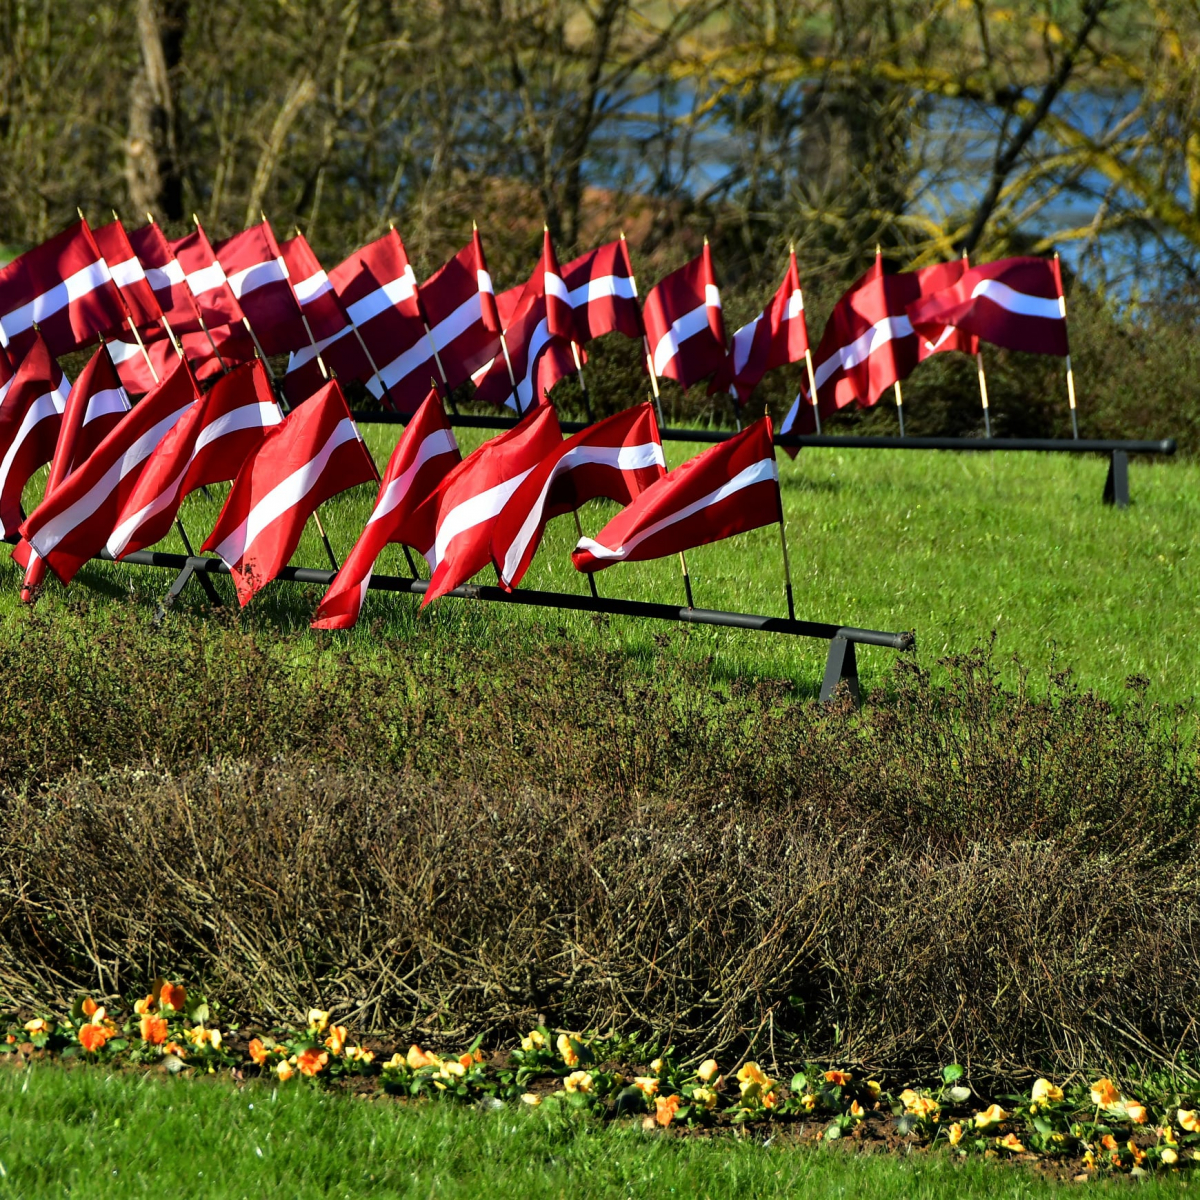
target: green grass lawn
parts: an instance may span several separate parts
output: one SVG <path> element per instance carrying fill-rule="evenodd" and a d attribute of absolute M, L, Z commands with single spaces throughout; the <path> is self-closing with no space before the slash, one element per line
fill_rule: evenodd
<path fill-rule="evenodd" d="M 405 1107 L 390 1101 L 362 1101 L 297 1085 L 232 1087 L 225 1083 L 38 1066 L 26 1071 L 4 1070 L 0 1076 L 0 1196 L 163 1197 L 447 1197 L 707 1197 L 870 1197 L 918 1200 L 922 1197 L 1032 1197 L 1059 1190 L 1025 1168 L 979 1162 L 956 1163 L 945 1154 L 857 1155 L 839 1148 L 795 1148 L 780 1137 L 767 1145 L 752 1137 L 682 1138 L 643 1133 L 638 1125 L 573 1123 L 528 1109 L 466 1110 L 435 1103 Z M 1146 1181 L 1139 1196 L 1177 1195 L 1185 1189 L 1178 1180 Z"/>
<path fill-rule="evenodd" d="M 794 462 L 779 454 L 799 617 L 886 630 L 916 630 L 921 662 L 932 666 L 941 655 L 968 649 L 996 632 L 999 662 L 1018 654 L 1036 688 L 1049 669 L 1072 668 L 1079 683 L 1119 702 L 1129 674 L 1147 675 L 1158 701 L 1185 701 L 1195 695 L 1200 664 L 1200 593 L 1187 571 L 1200 525 L 1200 463 L 1134 463 L 1131 469 L 1132 508 L 1120 512 L 1099 503 L 1107 465 L 1101 457 L 805 449 Z M 444 636 L 512 643 L 561 627 L 583 644 L 622 648 L 652 663 L 667 632 L 674 653 L 711 657 L 714 676 L 751 675 L 791 676 L 817 688 L 826 647 L 814 641 L 707 628 L 680 628 L 622 618 L 599 622 L 589 615 L 513 609 L 445 600 L 432 616 Z M 785 614 L 778 530 L 771 527 L 688 553 L 697 606 Z M 321 645 L 354 644 L 374 653 L 391 639 L 417 637 L 417 600 L 372 592 L 357 630 L 349 635 L 319 635 Z M 684 603 L 677 559 L 618 565 L 596 576 L 602 595 Z M 568 515 L 554 520 L 524 586 L 585 594 L 588 586 L 568 560 L 576 531 Z M 303 638 L 321 589 L 275 584 L 252 604 L 244 618 Z M 74 588 L 98 587 L 125 604 L 133 580 L 146 607 L 170 584 L 166 573 L 94 565 L 85 570 Z M 344 556 L 364 524 L 375 492 L 364 486 L 330 501 L 322 511 L 335 549 Z M 197 546 L 214 522 L 224 487 L 208 502 L 198 492 L 184 504 L 183 518 Z M 860 670 L 868 684 L 882 682 L 897 657 L 892 650 L 860 650 Z M 381 469 L 400 432 L 396 426 L 369 425 L 364 432 Z M 293 562 L 324 568 L 325 554 L 311 524 Z M 613 506 L 594 502 L 581 512 L 585 533 L 597 533 Z M 15 607 L 19 580 L 11 567 L 0 582 L 0 613 Z M 408 574 L 400 547 L 388 547 L 378 571 Z M 677 464 L 704 447 L 669 442 L 668 465 Z M 480 444 L 482 431 L 462 430 L 464 453 Z M 26 493 L 27 506 L 40 496 L 40 479 Z M 193 583 L 186 608 L 204 599 Z M 47 604 L 65 603 L 55 585 Z M 174 533 L 162 548 L 181 549 Z"/>

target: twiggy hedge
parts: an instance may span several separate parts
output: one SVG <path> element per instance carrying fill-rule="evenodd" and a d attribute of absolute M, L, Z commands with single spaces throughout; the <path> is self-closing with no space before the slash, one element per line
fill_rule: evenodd
<path fill-rule="evenodd" d="M 1001 690 L 984 652 L 955 662 L 945 688 L 908 666 L 861 712 L 822 709 L 771 681 L 717 693 L 696 666 L 671 665 L 655 680 L 621 658 L 579 659 L 568 645 L 518 657 L 472 647 L 462 660 L 401 650 L 384 660 L 286 664 L 250 635 L 212 626 L 181 627 L 164 646 L 131 619 L 90 641 L 33 621 L 27 627 L 19 673 L 11 641 L 0 649 L 0 994 L 30 1008 L 86 989 L 101 996 L 131 995 L 164 969 L 197 980 L 230 1011 L 258 1021 L 294 1020 L 297 997 L 334 1009 L 359 1028 L 502 1045 L 531 1025 L 654 1030 L 686 1051 L 771 1053 L 781 1062 L 834 1061 L 874 1070 L 926 1070 L 957 1060 L 978 1079 L 1167 1062 L 1200 1049 L 1194 989 L 1200 973 L 1200 799 L 1188 727 L 1138 697 L 1120 712 L 1058 680 L 1047 699 Z"/>

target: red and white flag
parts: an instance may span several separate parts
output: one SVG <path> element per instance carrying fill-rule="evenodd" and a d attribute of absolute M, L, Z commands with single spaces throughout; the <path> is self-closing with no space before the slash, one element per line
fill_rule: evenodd
<path fill-rule="evenodd" d="M 116 560 L 157 543 L 167 535 L 185 496 L 202 486 L 234 479 L 248 456 L 259 447 L 267 431 L 282 423 L 283 417 L 273 395 L 263 364 L 258 360 L 237 367 L 223 377 L 187 411 L 153 451 L 122 508 L 105 545 Z"/>
<path fill-rule="evenodd" d="M 728 355 L 719 367 L 708 392 L 730 391 L 740 403 L 745 403 L 766 372 L 784 365 L 802 361 L 809 346 L 803 300 L 795 254 L 791 252 L 785 278 L 769 306 L 757 317 L 733 335 Z"/>
<path fill-rule="evenodd" d="M 417 529 L 428 528 L 421 523 L 431 521 L 434 533 L 430 544 L 418 547 L 433 571 L 422 606 L 466 582 L 491 561 L 491 537 L 496 520 L 511 496 L 538 463 L 562 444 L 561 432 L 555 411 L 548 405 L 538 405 L 515 426 L 487 442 L 447 474 L 434 493 L 416 513 L 412 521 Z"/>
<path fill-rule="evenodd" d="M 162 311 L 157 298 L 146 277 L 143 266 L 135 252 L 121 221 L 118 219 L 93 231 L 94 239 L 108 266 L 113 280 L 119 290 L 134 326 L 140 328 L 156 324 L 161 319 Z"/>
<path fill-rule="evenodd" d="M 492 533 L 491 553 L 502 587 L 511 591 L 524 576 L 539 545 L 548 519 L 579 508 L 586 501 L 603 497 L 625 506 L 667 473 L 653 404 L 647 403 L 614 415 L 567 439 L 541 461 L 514 492 L 497 519 Z"/>
<path fill-rule="evenodd" d="M 940 291 L 922 293 L 923 298 L 910 304 L 907 311 L 914 328 L 931 341 L 942 326 L 951 325 L 991 343 L 1014 350 L 1065 357 L 1069 353 L 1065 309 L 1060 266 L 1057 258 L 1013 257 L 967 269 Z"/>
<path fill-rule="evenodd" d="M 183 268 L 173 255 L 170 245 L 157 223 L 152 222 L 129 233 L 129 240 L 143 268 L 145 276 L 158 302 L 162 316 L 177 335 L 200 331 L 199 312 L 193 294 L 188 286 Z"/>
<path fill-rule="evenodd" d="M 630 338 L 641 339 L 645 333 L 631 264 L 624 238 L 598 247 L 565 265 L 561 272 L 573 312 L 576 342 L 582 344 L 611 332 L 619 332 Z"/>
<path fill-rule="evenodd" d="M 725 356 L 726 344 L 721 303 L 709 247 L 706 240 L 702 254 L 683 267 L 667 276 L 648 293 L 642 309 L 655 375 L 675 379 L 685 388 L 717 370 Z"/>
<path fill-rule="evenodd" d="M 3 402 L 15 373 L 14 368 L 6 350 L 0 346 L 0 405 Z"/>
<path fill-rule="evenodd" d="M 242 325 L 243 313 L 224 271 L 203 228 L 197 223 L 196 228 L 184 237 L 167 243 L 183 272 L 186 282 L 206 325 L 210 331 L 225 325 Z"/>
<path fill-rule="evenodd" d="M 395 542 L 426 548 L 433 544 L 436 533 L 436 510 L 423 505 L 443 479 L 461 460 L 461 454 L 437 392 L 431 391 L 404 431 L 388 463 L 370 519 L 318 607 L 312 628 L 345 629 L 356 625 L 379 554 L 388 543 Z M 416 512 L 421 511 L 422 521 L 413 523 Z"/>
<path fill-rule="evenodd" d="M 330 381 L 318 394 L 294 410 L 264 436 L 259 445 L 243 463 L 212 533 L 206 539 L 202 550 L 215 552 L 229 567 L 243 606 L 285 566 L 298 545 L 305 523 L 319 505 L 334 494 L 379 478 L 336 381 Z"/>
<path fill-rule="evenodd" d="M 959 259 L 910 272 L 885 274 L 881 255 L 877 254 L 874 265 L 837 301 L 815 356 L 814 375 L 821 415 L 831 413 L 856 401 L 863 406 L 873 406 L 888 389 L 908 376 L 920 362 L 934 354 L 952 350 L 975 353 L 977 340 L 964 330 L 938 323 L 919 337 L 908 318 L 907 309 L 920 296 L 941 291 L 963 275 L 964 265 Z M 803 390 L 780 428 L 782 433 L 813 431 L 815 424 L 807 391 Z"/>
<path fill-rule="evenodd" d="M 582 537 L 571 557 L 578 571 L 594 572 L 621 561 L 638 561 L 657 558 L 719 540 L 780 520 L 777 474 L 770 417 L 764 417 L 734 436 L 691 459 L 648 488 L 605 526 L 594 539 Z"/>
<path fill-rule="evenodd" d="M 0 403 L 0 521 L 6 538 L 15 533 L 22 521 L 21 500 L 24 487 L 36 470 L 52 460 L 70 387 L 40 335 L 36 337 L 7 385 Z"/>
<path fill-rule="evenodd" d="M 232 292 L 266 354 L 275 355 L 294 351 L 310 344 L 302 319 L 300 307 L 290 282 L 287 266 L 269 223 L 264 221 L 218 243 L 214 249 Z"/>
<path fill-rule="evenodd" d="M 16 357 L 22 356 L 35 339 L 35 322 L 51 353 L 56 356 L 81 348 L 95 341 L 99 335 L 116 331 L 124 324 L 127 315 L 120 293 L 86 222 L 81 219 L 40 245 L 24 253 L 0 269 L 0 346 L 11 347 Z"/>
<path fill-rule="evenodd" d="M 62 417 L 44 493 L 47 498 L 55 491 L 77 466 L 87 459 L 130 409 L 130 403 L 106 347 L 102 345 L 91 358 L 71 388 Z M 24 539 L 12 551 L 13 560 L 26 569 L 23 591 L 24 598 L 44 580 L 45 565 Z"/>
<path fill-rule="evenodd" d="M 303 235 L 299 233 L 279 245 L 297 301 L 315 341 L 292 352 L 284 379 L 284 388 L 293 407 L 301 403 L 322 386 L 326 380 L 317 360 L 330 345 L 348 336 L 361 360 L 361 351 L 345 312 L 329 278 Z M 355 378 L 353 370 L 345 377 Z"/>
<path fill-rule="evenodd" d="M 69 582 L 81 565 L 102 551 L 129 496 L 134 489 L 150 454 L 197 399 L 195 384 L 185 362 L 178 362 L 170 376 L 121 419 L 102 442 L 24 522 L 19 530 L 64 584 Z"/>

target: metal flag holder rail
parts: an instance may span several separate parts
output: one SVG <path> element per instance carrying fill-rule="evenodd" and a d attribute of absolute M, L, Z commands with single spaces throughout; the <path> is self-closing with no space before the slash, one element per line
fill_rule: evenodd
<path fill-rule="evenodd" d="M 677 607 L 667 604 L 525 589 L 508 592 L 494 586 L 465 584 L 444 595 L 460 599 L 652 619 L 806 637 L 828 642 L 827 661 L 820 694 L 821 702 L 830 702 L 843 679 L 855 704 L 861 702 L 855 645 L 871 645 L 903 651 L 915 650 L 916 640 L 914 632 L 892 633 L 816 622 L 700 608 Z M 208 574 L 230 575 L 228 567 L 221 559 L 147 550 L 130 553 L 119 561 L 123 564 L 167 569 L 178 573 L 163 604 L 170 607 L 192 577 L 207 582 Z M 370 577 L 369 590 L 424 596 L 429 586 L 425 579 L 377 575 Z M 328 586 L 337 575 L 333 570 L 286 566 L 276 578 L 295 583 Z M 106 549 L 97 558 L 104 561 L 115 561 Z"/>
<path fill-rule="evenodd" d="M 1174 438 L 1155 440 L 1022 438 L 987 438 L 776 434 L 775 445 L 785 448 L 887 449 L 937 451 L 1026 452 L 1110 455 L 1109 468 L 1102 496 L 1103 503 L 1126 509 L 1130 503 L 1128 476 L 1130 454 L 1170 456 L 1177 452 Z M 666 427 L 659 433 L 663 441 L 718 443 L 734 436 L 735 430 L 693 429 Z M 447 415 L 452 426 L 507 430 L 517 422 L 513 419 L 495 416 Z M 406 424 L 410 417 L 404 414 L 371 411 L 352 414 L 358 423 Z M 586 422 L 560 421 L 563 433 L 572 434 L 589 427 Z"/>

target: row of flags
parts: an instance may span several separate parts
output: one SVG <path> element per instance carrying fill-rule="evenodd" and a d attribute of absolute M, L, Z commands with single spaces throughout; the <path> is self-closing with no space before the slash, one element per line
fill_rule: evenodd
<path fill-rule="evenodd" d="M 805 361 L 808 380 L 782 427 L 784 432 L 818 429 L 821 417 L 854 403 L 869 407 L 931 355 L 949 350 L 977 354 L 981 340 L 1016 349 L 1067 357 L 1066 313 L 1058 258 L 1011 257 L 972 268 L 962 259 L 906 273 L 885 273 L 881 254 L 836 304 L 814 352 L 810 343 L 796 258 L 791 252 L 784 280 L 763 312 L 726 339 L 720 293 L 710 248 L 657 283 L 641 303 L 628 246 L 622 237 L 560 266 L 547 230 L 541 256 L 526 284 L 495 294 L 478 228 L 467 245 L 425 281 L 419 283 L 394 227 L 326 273 L 302 234 L 279 243 L 268 220 L 213 244 L 199 223 L 183 238 L 169 240 L 154 221 L 127 233 L 119 218 L 93 231 L 84 218 L 0 270 L 0 341 L 10 374 L 39 332 L 54 356 L 106 339 L 124 387 L 133 395 L 149 392 L 182 356 L 202 381 L 256 357 L 289 355 L 281 387 L 291 405 L 303 403 L 331 378 L 364 383 L 387 407 L 410 415 L 423 400 L 432 377 L 446 392 L 472 378 L 477 399 L 524 413 L 563 377 L 582 373 L 589 341 L 614 331 L 642 342 L 655 395 L 660 377 L 686 386 L 708 379 L 710 393 L 727 392 L 743 405 L 768 370 Z"/>

